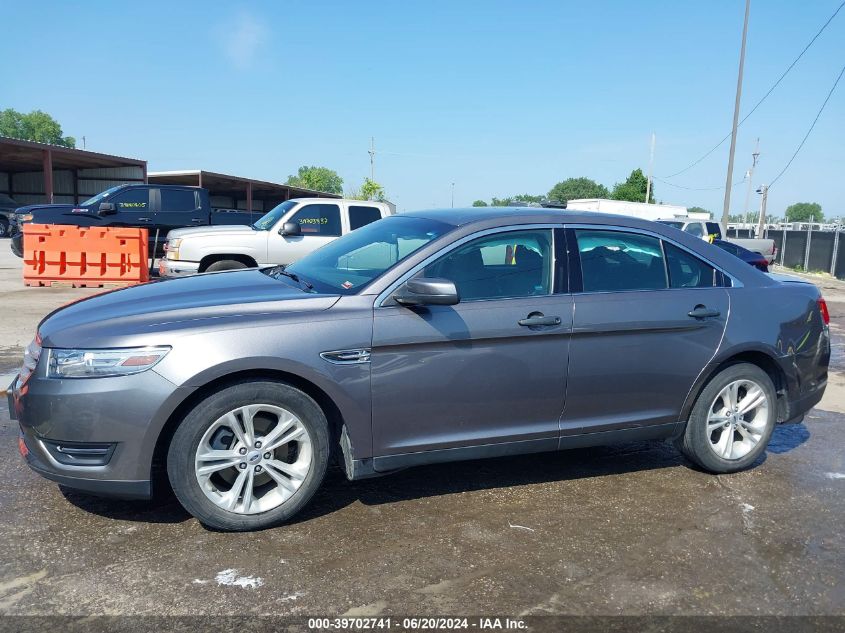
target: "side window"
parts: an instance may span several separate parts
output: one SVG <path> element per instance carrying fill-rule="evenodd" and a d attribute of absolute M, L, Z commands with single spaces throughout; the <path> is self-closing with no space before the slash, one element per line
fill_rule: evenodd
<path fill-rule="evenodd" d="M 163 188 L 160 190 L 161 200 L 161 211 L 164 213 L 178 213 L 194 211 L 198 208 L 198 201 L 195 191 L 186 189 L 173 189 Z"/>
<path fill-rule="evenodd" d="M 696 237 L 702 237 L 704 233 L 703 232 L 702 225 L 698 222 L 688 224 L 685 228 L 684 231 Z"/>
<path fill-rule="evenodd" d="M 618 231 L 598 230 L 575 230 L 582 271 L 583 290 L 587 292 L 667 289 L 666 270 L 660 240 L 649 236 Z"/>
<path fill-rule="evenodd" d="M 377 220 L 381 219 L 381 211 L 379 208 L 367 206 L 349 206 L 348 208 L 349 212 L 350 230 L 354 230 L 360 228 Z"/>
<path fill-rule="evenodd" d="M 547 295 L 551 292 L 552 248 L 552 230 L 534 230 L 499 233 L 477 239 L 457 248 L 425 268 L 420 275 L 429 278 L 445 278 L 455 283 L 462 301 Z"/>
<path fill-rule="evenodd" d="M 114 203 L 119 211 L 145 211 L 149 209 L 149 189 L 143 188 L 135 188 L 120 192 L 113 197 L 110 201 Z"/>
<path fill-rule="evenodd" d="M 310 204 L 301 208 L 293 217 L 290 221 L 300 223 L 302 235 L 335 236 L 341 236 L 341 229 L 340 210 L 338 206 L 334 204 Z"/>
<path fill-rule="evenodd" d="M 664 246 L 669 270 L 670 288 L 690 288 L 713 287 L 716 283 L 716 273 L 715 269 L 690 253 L 676 247 L 668 242 L 664 242 Z"/>

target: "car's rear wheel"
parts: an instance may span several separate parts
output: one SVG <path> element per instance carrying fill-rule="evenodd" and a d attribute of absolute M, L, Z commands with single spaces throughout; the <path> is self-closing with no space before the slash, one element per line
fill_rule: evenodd
<path fill-rule="evenodd" d="M 167 472 L 175 494 L 184 507 L 204 524 L 216 529 L 238 531 L 261 529 L 277 525 L 293 517 L 311 498 L 324 478 L 329 454 L 329 436 L 326 418 L 319 406 L 303 392 L 283 383 L 261 381 L 236 384 L 216 393 L 200 403 L 187 415 L 174 434 L 168 451 Z"/>
<path fill-rule="evenodd" d="M 209 265 L 204 272 L 211 272 L 231 270 L 240 269 L 244 269 L 248 267 L 246 263 L 238 260 L 228 259 L 223 259 L 215 262 Z"/>
<path fill-rule="evenodd" d="M 777 417 L 777 404 L 775 388 L 769 375 L 758 366 L 746 362 L 728 367 L 713 377 L 700 394 L 693 408 L 683 436 L 679 442 L 679 448 L 692 461 L 706 470 L 716 473 L 734 472 L 750 467 L 765 450 L 775 426 Z"/>

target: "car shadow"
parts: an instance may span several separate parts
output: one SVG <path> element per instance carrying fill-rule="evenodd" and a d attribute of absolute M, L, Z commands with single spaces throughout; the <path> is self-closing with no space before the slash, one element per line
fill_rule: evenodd
<path fill-rule="evenodd" d="M 416 467 L 371 479 L 349 482 L 338 468 L 330 468 L 322 485 L 312 500 L 288 525 L 306 522 L 338 511 L 356 502 L 374 506 L 418 499 L 476 491 L 585 479 L 682 466 L 701 472 L 698 468 L 686 461 L 668 441 L 654 440 L 536 454 L 503 457 Z M 156 524 L 181 523 L 192 518 L 169 491 L 161 491 L 153 501 L 128 501 L 94 497 L 60 486 L 60 490 L 68 501 L 84 511 L 107 518 Z M 776 426 L 767 452 L 781 454 L 790 451 L 807 441 L 811 434 L 802 423 Z M 753 465 L 758 466 L 766 460 L 765 452 Z"/>
<path fill-rule="evenodd" d="M 172 524 L 184 522 L 192 518 L 179 503 L 172 491 L 168 489 L 157 490 L 155 498 L 151 500 L 126 500 L 104 497 L 97 497 L 63 486 L 59 485 L 60 492 L 69 503 L 86 512 L 107 518 L 135 522 L 157 524 Z"/>
<path fill-rule="evenodd" d="M 504 457 L 415 467 L 378 478 L 349 482 L 339 470 L 331 472 L 312 501 L 291 523 L 307 521 L 339 510 L 357 501 L 373 506 L 417 499 L 468 492 L 607 476 L 673 467 L 686 464 L 682 456 L 667 441 L 644 441 L 635 443 L 575 449 L 556 452 Z"/>
<path fill-rule="evenodd" d="M 776 426 L 774 430 L 766 451 L 776 454 L 782 454 L 790 451 L 805 443 L 810 437 L 810 430 L 802 423 L 797 424 L 781 424 Z"/>

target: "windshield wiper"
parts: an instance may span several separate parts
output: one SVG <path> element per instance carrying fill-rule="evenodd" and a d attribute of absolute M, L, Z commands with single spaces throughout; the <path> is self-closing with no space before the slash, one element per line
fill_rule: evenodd
<path fill-rule="evenodd" d="M 311 290 L 315 287 L 311 283 L 301 278 L 294 273 L 285 270 L 285 265 L 280 265 L 270 270 L 270 275 L 275 275 L 279 274 L 285 276 L 302 285 L 308 290 Z"/>

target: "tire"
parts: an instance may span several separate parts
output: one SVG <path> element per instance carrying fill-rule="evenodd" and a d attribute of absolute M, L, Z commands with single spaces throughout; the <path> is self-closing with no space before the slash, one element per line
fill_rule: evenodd
<path fill-rule="evenodd" d="M 5 218 L 0 218 L 0 238 L 4 238 L 10 236 L 9 225 L 9 221 Z"/>
<path fill-rule="evenodd" d="M 224 259 L 215 262 L 209 265 L 204 272 L 213 272 L 248 268 L 247 264 L 238 260 Z"/>
<path fill-rule="evenodd" d="M 768 374 L 758 366 L 746 362 L 727 367 L 711 379 L 698 397 L 693 407 L 683 435 L 675 444 L 687 458 L 705 470 L 717 474 L 735 472 L 749 468 L 765 450 L 773 432 L 777 417 L 777 398 L 774 386 Z M 727 414 L 726 407 L 732 397 L 740 411 L 744 402 L 748 410 L 744 413 L 736 411 L 737 417 Z M 737 385 L 735 394 L 731 395 L 729 386 Z M 759 405 L 751 406 L 759 400 Z"/>
<path fill-rule="evenodd" d="M 322 483 L 329 459 L 329 432 L 326 417 L 316 402 L 303 392 L 284 383 L 268 381 L 249 381 L 235 384 L 209 396 L 190 411 L 178 427 L 168 449 L 167 474 L 176 497 L 187 511 L 208 527 L 226 531 L 249 531 L 277 526 L 295 516 L 308 502 Z M 247 419 L 252 420 L 252 435 Z"/>

